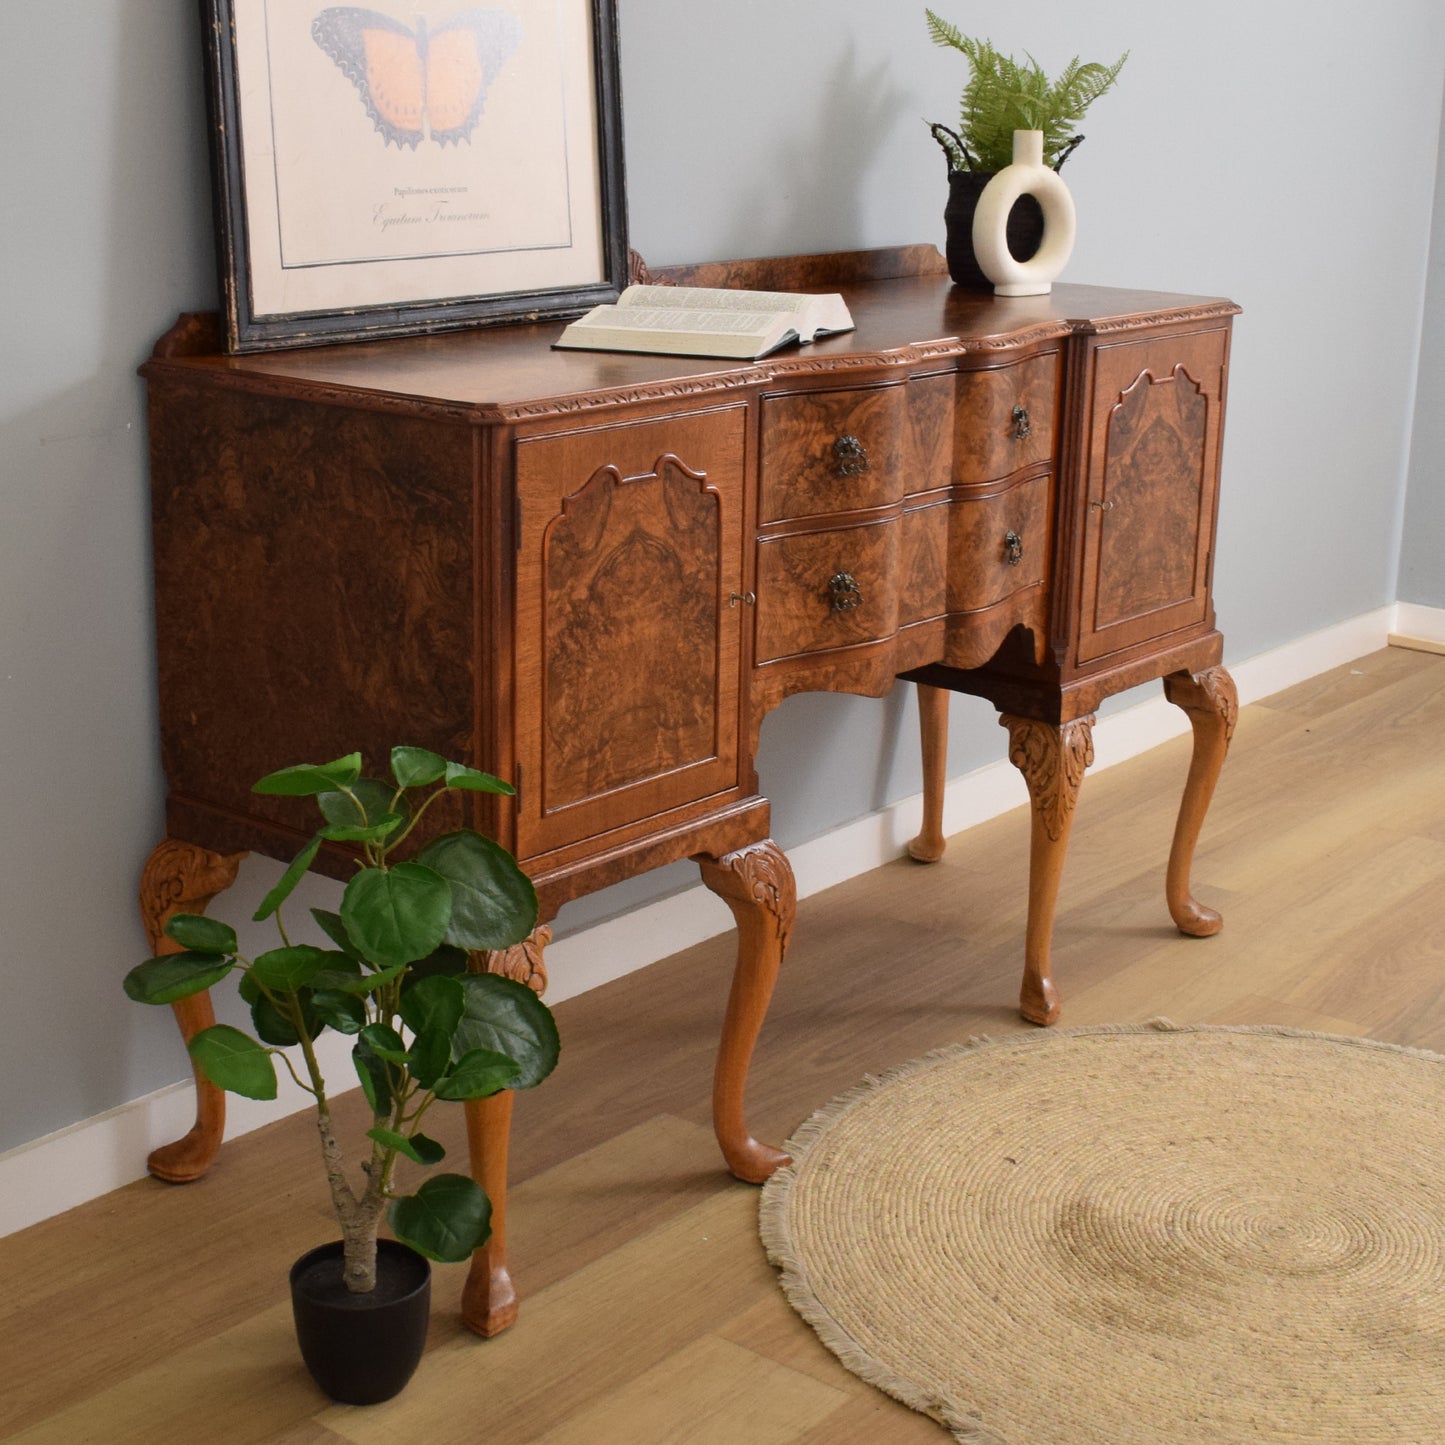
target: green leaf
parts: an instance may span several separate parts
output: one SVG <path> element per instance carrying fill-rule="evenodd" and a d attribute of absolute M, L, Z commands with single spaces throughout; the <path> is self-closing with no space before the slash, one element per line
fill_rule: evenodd
<path fill-rule="evenodd" d="M 458 1174 L 441 1174 L 428 1179 L 414 1195 L 393 1201 L 388 1212 L 388 1221 L 396 1237 L 430 1259 L 444 1263 L 464 1261 L 490 1237 L 491 1204 L 474 1180 Z"/>
<path fill-rule="evenodd" d="M 249 1006 L 253 1006 L 264 996 L 259 986 L 251 976 L 250 971 L 242 969 L 238 981 L 238 991 L 243 1001 Z"/>
<path fill-rule="evenodd" d="M 436 976 L 419 981 L 403 992 L 401 1003 L 401 1017 L 413 1034 L 411 1071 L 422 1087 L 431 1088 L 446 1071 L 451 1059 L 452 1036 L 464 1012 L 465 996 L 462 986 L 455 978 Z"/>
<path fill-rule="evenodd" d="M 512 796 L 516 791 L 511 785 L 488 773 L 455 763 L 446 763 L 445 768 L 445 786 L 449 789 L 467 790 Z"/>
<path fill-rule="evenodd" d="M 410 965 L 408 980 L 403 989 L 408 989 L 424 979 L 435 977 L 457 977 L 468 972 L 469 954 L 465 950 L 450 944 L 443 943 L 427 957 L 416 961 Z"/>
<path fill-rule="evenodd" d="M 452 907 L 452 893 L 447 881 L 431 868 L 416 862 L 405 862 L 389 870 L 366 869 L 356 873 L 346 885 L 340 913 L 352 943 L 365 960 L 384 967 L 410 963 L 429 954 L 444 940 Z"/>
<path fill-rule="evenodd" d="M 132 969 L 123 980 L 124 991 L 131 1000 L 155 1005 L 168 1004 L 202 991 L 220 981 L 234 966 L 233 959 L 212 953 L 194 953 L 189 951 L 154 957 Z"/>
<path fill-rule="evenodd" d="M 530 988 L 497 974 L 469 974 L 460 981 L 467 997 L 464 1015 L 453 1037 L 453 1054 L 458 1060 L 475 1049 L 488 1049 L 517 1061 L 518 1072 L 508 1085 L 515 1089 L 531 1088 L 544 1079 L 556 1065 L 560 1048 L 555 1022 L 549 1009 Z"/>
<path fill-rule="evenodd" d="M 398 785 L 404 788 L 423 786 L 436 782 L 445 775 L 448 765 L 440 755 L 425 749 L 402 746 L 392 748 L 390 756 L 392 771 Z"/>
<path fill-rule="evenodd" d="M 376 842 L 382 841 L 399 827 L 403 820 L 400 814 L 390 813 L 382 816 L 377 823 L 368 826 L 332 824 L 321 831 L 321 836 L 326 839 L 335 841 Z"/>
<path fill-rule="evenodd" d="M 403 1068 L 410 1064 L 410 1055 L 403 1039 L 394 1029 L 382 1024 L 370 1024 L 361 1029 L 360 1038 L 375 1056 L 387 1063 Z"/>
<path fill-rule="evenodd" d="M 235 954 L 238 946 L 236 934 L 228 924 L 199 915 L 177 914 L 168 919 L 164 933 L 187 950 L 200 953 L 221 954 Z"/>
<path fill-rule="evenodd" d="M 312 986 L 318 989 L 333 990 L 362 997 L 375 992 L 407 971 L 407 965 L 399 964 L 374 973 L 351 973 L 332 968 L 323 969 L 312 978 Z"/>
<path fill-rule="evenodd" d="M 258 1037 L 263 1043 L 278 1047 L 288 1047 L 299 1043 L 299 1038 L 289 1013 L 279 1008 L 263 995 L 256 1000 L 251 1009 L 252 1022 Z M 308 1037 L 315 1037 L 315 1029 L 309 1031 Z"/>
<path fill-rule="evenodd" d="M 329 824 L 347 826 L 369 826 L 394 810 L 393 803 L 395 789 L 382 780 L 370 778 L 358 778 L 345 792 L 333 791 L 317 795 L 317 805 Z"/>
<path fill-rule="evenodd" d="M 322 765 L 303 764 L 285 768 L 267 775 L 253 785 L 252 791 L 259 794 L 297 797 L 314 796 L 352 785 L 360 775 L 362 755 L 358 752 Z"/>
<path fill-rule="evenodd" d="M 362 1036 L 353 1048 L 352 1057 L 365 1096 L 375 1117 L 384 1118 L 390 1115 L 393 1098 L 391 1075 L 386 1065 L 374 1052 Z"/>
<path fill-rule="evenodd" d="M 313 993 L 311 1002 L 319 1021 L 343 1034 L 352 1035 L 359 1033 L 366 1020 L 365 1006 L 360 998 L 338 990 L 324 989 Z"/>
<path fill-rule="evenodd" d="M 269 1051 L 243 1032 L 228 1025 L 214 1025 L 196 1034 L 189 1042 L 188 1049 L 196 1064 L 210 1081 L 221 1089 L 257 1100 L 271 1100 L 277 1097 L 277 1083 L 274 1065 Z"/>
<path fill-rule="evenodd" d="M 463 1100 L 487 1097 L 508 1087 L 518 1073 L 518 1063 L 511 1058 L 488 1049 L 476 1049 L 467 1053 L 435 1087 L 437 1097 L 450 1100 Z"/>
<path fill-rule="evenodd" d="M 403 1021 L 416 1035 L 432 1028 L 450 1037 L 464 1013 L 465 997 L 462 985 L 456 978 L 437 976 L 419 981 L 403 993 L 400 1010 Z"/>
<path fill-rule="evenodd" d="M 452 1038 L 449 1032 L 445 1033 L 437 1029 L 429 1029 L 414 1035 L 411 1046 L 409 1067 L 411 1075 L 423 1088 L 431 1089 L 446 1072 L 451 1060 Z"/>
<path fill-rule="evenodd" d="M 451 919 L 445 933 L 446 941 L 468 950 L 503 950 L 525 939 L 537 925 L 537 898 L 532 884 L 505 848 L 473 831 L 464 829 L 437 837 L 417 855 L 417 860 L 445 879 L 451 895 Z"/>
<path fill-rule="evenodd" d="M 274 993 L 292 993 L 308 984 L 324 967 L 328 958 L 328 953 L 309 945 L 299 945 L 272 950 L 257 956 L 252 963 L 251 972 L 254 981 L 264 989 Z"/>
<path fill-rule="evenodd" d="M 440 1143 L 421 1133 L 406 1136 L 378 1126 L 366 1131 L 368 1137 L 401 1154 L 421 1165 L 429 1167 L 438 1163 L 446 1156 L 446 1150 Z"/>
<path fill-rule="evenodd" d="M 339 914 L 325 910 L 313 908 L 310 913 L 318 925 L 344 954 L 352 958 L 356 957 L 354 948 L 347 934 Z"/>
<path fill-rule="evenodd" d="M 267 894 L 253 917 L 253 921 L 263 921 L 274 913 L 292 892 L 311 865 L 321 845 L 323 834 L 318 832 L 295 857 L 276 884 Z"/>
<path fill-rule="evenodd" d="M 381 780 L 361 777 L 345 792 L 328 792 L 318 796 L 317 803 L 329 826 L 321 831 L 326 838 L 341 841 L 379 841 L 390 835 L 405 821 L 407 814 L 404 804 L 395 803 L 395 789 Z"/>

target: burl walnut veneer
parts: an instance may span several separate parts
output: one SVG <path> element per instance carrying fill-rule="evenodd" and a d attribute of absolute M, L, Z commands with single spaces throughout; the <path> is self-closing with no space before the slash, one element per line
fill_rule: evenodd
<path fill-rule="evenodd" d="M 760 1182 L 786 1158 L 751 1136 L 743 1114 L 746 1074 L 795 916 L 795 887 L 753 768 L 761 718 L 786 695 L 809 689 L 884 695 L 902 674 L 921 684 L 926 819 L 913 856 L 938 858 L 948 691 L 976 692 L 997 704 L 1034 804 L 1022 1012 L 1040 1024 L 1059 1015 L 1048 950 L 1057 889 L 1098 701 L 1156 676 L 1193 722 L 1196 746 L 1168 871 L 1168 906 L 1183 932 L 1211 934 L 1220 919 L 1189 896 L 1190 859 L 1235 719 L 1209 592 L 1232 302 L 1065 285 L 1042 297 L 1001 299 L 952 287 L 935 250 L 917 249 L 671 269 L 649 279 L 772 289 L 843 289 L 858 329 L 757 363 L 551 350 L 558 322 L 248 356 L 223 355 L 213 320 L 182 317 L 143 369 L 149 385 L 161 728 L 168 830 L 142 881 L 144 920 L 157 950 L 170 912 L 205 908 L 249 848 L 289 860 L 310 833 L 303 804 L 251 794 L 243 783 L 285 764 L 361 750 L 376 768 L 396 741 L 429 748 L 513 780 L 516 798 L 466 793 L 435 809 L 436 832 L 468 822 L 508 845 L 537 885 L 544 925 L 527 945 L 474 961 L 543 988 L 546 923 L 565 900 L 687 856 L 738 919 L 738 962 L 715 1073 L 715 1128 L 729 1169 Z M 493 1334 L 516 1316 L 504 1251 L 509 1094 L 467 1106 L 474 1171 L 495 1200 L 496 1235 L 475 1260 L 463 1301 L 468 1324 Z M 223 1097 L 199 1078 L 196 1128 L 152 1157 L 153 1172 L 176 1181 L 202 1174 L 221 1143 Z M 211 1019 L 204 995 L 176 1007 L 187 1038 Z M 315 866 L 343 878 L 354 864 L 336 847 Z"/>

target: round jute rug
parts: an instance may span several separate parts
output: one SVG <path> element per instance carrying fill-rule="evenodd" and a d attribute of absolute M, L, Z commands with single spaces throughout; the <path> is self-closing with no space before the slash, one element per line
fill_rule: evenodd
<path fill-rule="evenodd" d="M 1029 1034 L 943 1050 L 862 1085 L 813 1116 L 790 1143 L 796 1161 L 763 1189 L 761 1233 L 790 1300 L 849 1369 L 977 1445 L 1253 1445 L 1257 1442 L 1445 1443 L 1445 1057 L 1372 1042 L 1275 1029 L 1187 1028 L 1156 1024 Z"/>

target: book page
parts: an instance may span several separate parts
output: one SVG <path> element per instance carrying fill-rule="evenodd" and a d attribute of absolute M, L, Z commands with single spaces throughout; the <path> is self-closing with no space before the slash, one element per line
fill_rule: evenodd
<path fill-rule="evenodd" d="M 778 319 L 777 314 L 752 310 L 727 310 L 619 305 L 598 307 L 572 325 L 580 328 L 604 326 L 630 330 L 667 332 L 672 331 L 702 332 L 720 334 L 766 334 Z"/>
<path fill-rule="evenodd" d="M 676 287 L 645 285 L 629 286 L 622 294 L 617 304 L 626 307 L 638 306 L 703 309 L 715 311 L 744 311 L 795 314 L 808 310 L 819 298 L 807 294 L 748 291 L 716 288 Z"/>

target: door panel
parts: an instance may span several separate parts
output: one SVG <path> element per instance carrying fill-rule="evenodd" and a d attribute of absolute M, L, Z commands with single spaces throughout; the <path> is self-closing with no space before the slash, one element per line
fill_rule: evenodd
<path fill-rule="evenodd" d="M 741 589 L 745 409 L 739 408 L 523 441 L 516 446 L 521 555 L 518 564 L 519 677 L 537 676 L 539 688 L 518 694 L 519 856 L 527 857 L 632 823 L 737 785 L 741 609 L 729 602 Z M 535 672 L 525 654 L 537 652 Z"/>
<path fill-rule="evenodd" d="M 1209 609 L 1209 567 L 1214 535 L 1227 332 L 1221 329 L 1097 346 L 1094 353 L 1093 416 L 1089 447 L 1078 658 L 1082 663 L 1206 620 Z"/>

